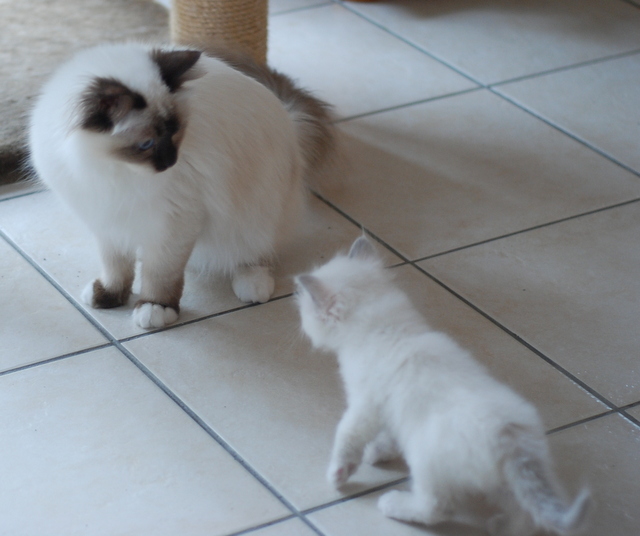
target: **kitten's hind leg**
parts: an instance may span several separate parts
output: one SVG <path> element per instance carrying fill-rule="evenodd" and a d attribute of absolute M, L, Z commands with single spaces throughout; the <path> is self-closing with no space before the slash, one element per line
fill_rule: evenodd
<path fill-rule="evenodd" d="M 275 284 L 274 280 L 271 274 L 270 266 L 263 264 L 257 265 L 244 265 L 237 267 L 232 277 L 232 287 L 236 295 L 241 301 L 249 303 L 263 303 L 268 301 L 274 292 Z"/>
<path fill-rule="evenodd" d="M 382 430 L 374 440 L 366 446 L 364 453 L 363 460 L 370 465 L 393 460 L 399 458 L 401 454 L 396 442 L 388 431 Z"/>
<path fill-rule="evenodd" d="M 113 308 L 126 304 L 130 296 L 134 277 L 135 255 L 131 252 L 123 252 L 106 242 L 99 242 L 103 271 L 102 276 L 86 286 L 81 295 L 81 299 L 90 306 L 96 308 Z"/>
<path fill-rule="evenodd" d="M 378 501 L 378 507 L 385 516 L 407 522 L 431 525 L 443 522 L 451 519 L 451 516 L 445 512 L 434 495 L 422 493 L 404 491 L 392 490 L 381 496 Z"/>

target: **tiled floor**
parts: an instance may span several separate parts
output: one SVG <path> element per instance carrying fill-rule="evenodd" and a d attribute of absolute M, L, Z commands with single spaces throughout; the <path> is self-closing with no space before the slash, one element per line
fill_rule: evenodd
<path fill-rule="evenodd" d="M 344 160 L 336 178 L 342 185 L 312 199 L 310 212 L 297 240 L 281 255 L 275 300 L 249 308 L 236 301 L 225 278 L 212 281 L 189 275 L 179 324 L 157 333 L 135 328 L 127 310 L 88 311 L 78 301 L 80 291 L 99 269 L 91 237 L 50 194 L 13 186 L 0 188 L 0 475 L 0 535 L 173 535 L 340 536 L 481 535 L 479 531 L 448 525 L 429 529 L 384 519 L 374 502 L 383 488 L 408 486 L 402 464 L 361 468 L 342 494 L 330 488 L 323 478 L 333 434 L 344 405 L 334 357 L 314 353 L 299 332 L 289 276 L 326 260 L 360 234 L 360 226 L 376 237 L 398 279 L 432 323 L 453 335 L 501 378 L 537 405 L 547 425 L 559 471 L 570 492 L 589 482 L 596 502 L 587 536 L 636 536 L 640 528 L 640 2 L 619 0 L 427 0 L 348 3 L 315 0 L 270 0 L 270 61 L 337 106 Z"/>

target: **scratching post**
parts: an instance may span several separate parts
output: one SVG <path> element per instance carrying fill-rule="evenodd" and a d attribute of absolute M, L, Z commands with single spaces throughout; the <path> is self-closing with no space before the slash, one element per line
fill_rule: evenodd
<path fill-rule="evenodd" d="M 261 64 L 266 63 L 267 35 L 267 0 L 172 0 L 170 21 L 172 41 L 177 44 L 188 45 L 205 48 L 221 44 L 248 54 Z"/>

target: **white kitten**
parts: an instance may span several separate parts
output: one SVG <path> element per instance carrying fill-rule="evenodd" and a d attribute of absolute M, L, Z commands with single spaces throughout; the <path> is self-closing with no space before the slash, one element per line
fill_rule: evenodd
<path fill-rule="evenodd" d="M 390 491 L 380 498 L 379 507 L 385 515 L 404 521 L 434 524 L 446 521 L 480 522 L 493 534 L 525 536 L 539 527 L 562 534 L 570 532 L 580 524 L 588 508 L 589 494 L 584 490 L 571 506 L 566 503 L 553 474 L 543 426 L 535 408 L 506 386 L 496 381 L 464 350 L 445 334 L 433 331 L 393 282 L 391 271 L 384 269 L 370 242 L 364 236 L 354 243 L 348 256 L 339 256 L 310 274 L 297 277 L 297 297 L 303 328 L 315 347 L 336 351 L 347 396 L 347 409 L 338 426 L 328 472 L 328 480 L 337 487 L 343 484 L 363 460 L 374 463 L 403 455 L 410 469 L 413 483 L 411 492 Z M 462 509 L 465 498 L 481 495 L 491 506 L 492 514 L 479 521 Z"/>
<path fill-rule="evenodd" d="M 144 328 L 160 327 L 177 320 L 186 264 L 189 259 L 200 268 L 230 272 L 234 291 L 243 302 L 265 302 L 275 289 L 269 263 L 279 243 L 295 229 L 305 202 L 304 178 L 320 164 L 333 142 L 327 106 L 278 73 L 223 52 L 218 59 L 194 50 L 152 48 L 137 44 L 115 44 L 85 50 L 60 67 L 44 87 L 32 114 L 30 133 L 31 160 L 40 179 L 53 190 L 79 215 L 98 239 L 104 272 L 82 294 L 92 307 L 105 308 L 126 304 L 131 292 L 136 254 L 142 261 L 142 291 L 134 310 L 135 321 Z"/>

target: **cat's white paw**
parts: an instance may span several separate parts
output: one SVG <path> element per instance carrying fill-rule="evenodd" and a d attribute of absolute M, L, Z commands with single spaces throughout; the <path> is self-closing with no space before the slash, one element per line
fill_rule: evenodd
<path fill-rule="evenodd" d="M 176 321 L 178 317 L 178 313 L 171 307 L 165 307 L 159 304 L 151 303 L 147 302 L 139 305 L 134 309 L 133 314 L 134 322 L 139 326 L 145 329 L 161 328 Z"/>
<path fill-rule="evenodd" d="M 264 266 L 247 266 L 238 269 L 234 274 L 232 280 L 232 287 L 235 294 L 241 301 L 249 303 L 266 303 L 274 292 L 275 282 L 268 267 Z"/>
<path fill-rule="evenodd" d="M 345 484 L 351 475 L 354 474 L 358 467 L 358 464 L 354 462 L 338 464 L 330 464 L 327 474 L 327 479 L 333 487 L 338 488 Z"/>
<path fill-rule="evenodd" d="M 82 291 L 80 295 L 82 302 L 88 305 L 93 307 L 94 286 L 95 282 L 91 281 L 92 282 L 88 283 Z"/>

